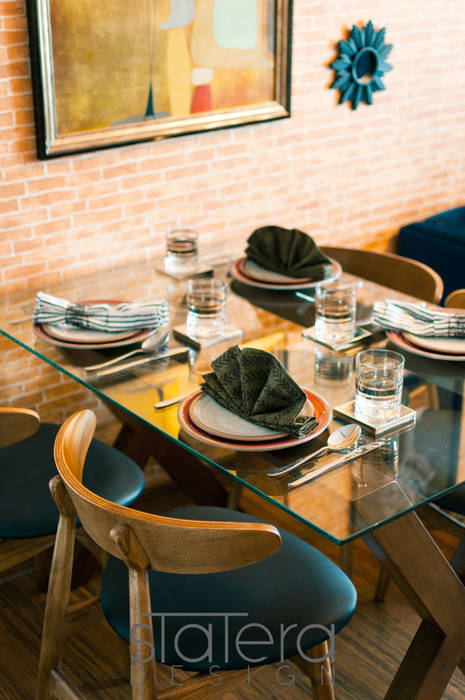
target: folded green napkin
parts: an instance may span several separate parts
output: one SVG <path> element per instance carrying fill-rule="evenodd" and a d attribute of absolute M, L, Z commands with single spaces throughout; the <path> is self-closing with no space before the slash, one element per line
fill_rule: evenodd
<path fill-rule="evenodd" d="M 268 352 L 253 348 L 240 349 L 237 345 L 227 350 L 212 362 L 213 371 L 205 376 L 201 389 L 223 406 L 247 420 L 268 428 L 300 437 L 306 435 L 318 425 L 316 418 L 306 416 L 302 411 L 307 399 L 306 395 L 290 376 L 275 356 Z"/>
<path fill-rule="evenodd" d="M 266 226 L 255 230 L 248 239 L 248 245 L 245 252 L 247 256 L 267 269 L 275 271 L 295 278 L 310 277 L 324 277 L 325 266 L 332 264 L 330 259 L 320 251 L 311 237 L 307 234 L 297 229 L 287 229 L 277 226 Z"/>

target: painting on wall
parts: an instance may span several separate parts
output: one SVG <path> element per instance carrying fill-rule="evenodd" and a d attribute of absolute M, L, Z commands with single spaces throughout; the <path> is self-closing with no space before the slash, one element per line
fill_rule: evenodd
<path fill-rule="evenodd" d="M 290 63 L 292 0 L 135 0 L 131 3 L 119 0 L 28 0 L 28 11 L 38 156 L 45 158 L 135 142 L 288 117 L 290 108 Z"/>

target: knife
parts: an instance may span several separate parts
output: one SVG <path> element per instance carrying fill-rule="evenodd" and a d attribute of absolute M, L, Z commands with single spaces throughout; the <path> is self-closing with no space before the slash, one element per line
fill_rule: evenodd
<path fill-rule="evenodd" d="M 160 409 L 168 407 L 180 402 L 191 395 L 197 389 L 193 388 L 190 392 L 180 395 L 159 401 L 154 403 L 153 407 L 156 409 Z"/>
<path fill-rule="evenodd" d="M 189 349 L 188 347 L 184 347 L 180 348 L 176 348 L 162 352 L 156 355 L 152 355 L 115 366 L 110 367 L 101 371 L 91 373 L 92 378 L 102 378 L 111 376 L 115 374 L 135 368 L 139 366 L 159 360 L 168 358 L 188 353 Z"/>
<path fill-rule="evenodd" d="M 336 458 L 329 462 L 317 467 L 312 468 L 309 472 L 298 478 L 288 483 L 288 488 L 294 488 L 310 481 L 327 472 L 354 460 L 376 449 L 384 444 L 382 441 L 378 441 L 366 444 L 359 447 L 346 454 Z"/>

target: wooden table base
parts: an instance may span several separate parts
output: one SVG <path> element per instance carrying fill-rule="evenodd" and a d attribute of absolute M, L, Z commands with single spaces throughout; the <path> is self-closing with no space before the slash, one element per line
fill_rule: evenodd
<path fill-rule="evenodd" d="M 384 700 L 440 700 L 457 666 L 464 668 L 465 640 L 465 588 L 458 575 L 464 576 L 465 566 L 465 538 L 460 544 L 451 565 L 445 558 L 416 514 L 412 512 L 375 530 L 364 538 L 371 550 L 388 571 L 406 597 L 422 618 L 420 626 L 396 674 Z"/>
<path fill-rule="evenodd" d="M 226 491 L 220 483 L 199 459 L 182 447 L 160 433 L 156 430 L 110 402 L 104 401 L 108 408 L 123 425 L 114 445 L 118 449 L 130 457 L 143 469 L 149 457 L 153 456 L 156 460 L 178 485 L 196 504 L 226 507 L 228 495 Z"/>

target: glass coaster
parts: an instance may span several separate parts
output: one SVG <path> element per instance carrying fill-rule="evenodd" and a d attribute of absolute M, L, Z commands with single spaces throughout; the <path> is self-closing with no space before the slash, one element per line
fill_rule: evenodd
<path fill-rule="evenodd" d="M 205 275 L 213 272 L 215 268 L 230 264 L 232 260 L 231 256 L 218 257 L 203 261 L 200 259 L 196 265 L 190 266 L 186 266 L 186 270 L 180 270 L 175 272 L 167 271 L 165 267 L 164 257 L 154 261 L 156 271 L 179 281 L 185 280 L 193 277 Z"/>
<path fill-rule="evenodd" d="M 188 334 L 186 324 L 172 328 L 173 336 L 182 342 L 187 344 L 197 350 L 236 339 L 241 339 L 243 334 L 242 330 L 231 326 L 227 326 L 224 333 L 218 336 L 213 336 L 209 338 L 194 338 Z"/>
<path fill-rule="evenodd" d="M 366 430 L 375 434 L 375 436 L 394 430 L 401 426 L 404 426 L 410 423 L 414 424 L 416 420 L 416 411 L 408 406 L 401 405 L 399 417 L 383 424 L 373 424 L 362 420 L 355 416 L 354 411 L 354 399 L 344 404 L 338 406 L 333 409 L 334 415 L 359 424 Z"/>
<path fill-rule="evenodd" d="M 327 347 L 336 352 L 347 349 L 353 346 L 354 344 L 359 343 L 372 336 L 372 332 L 362 327 L 356 327 L 355 334 L 353 338 L 342 343 L 331 344 L 316 337 L 316 330 L 315 326 L 302 330 L 302 336 L 326 347 Z"/>

